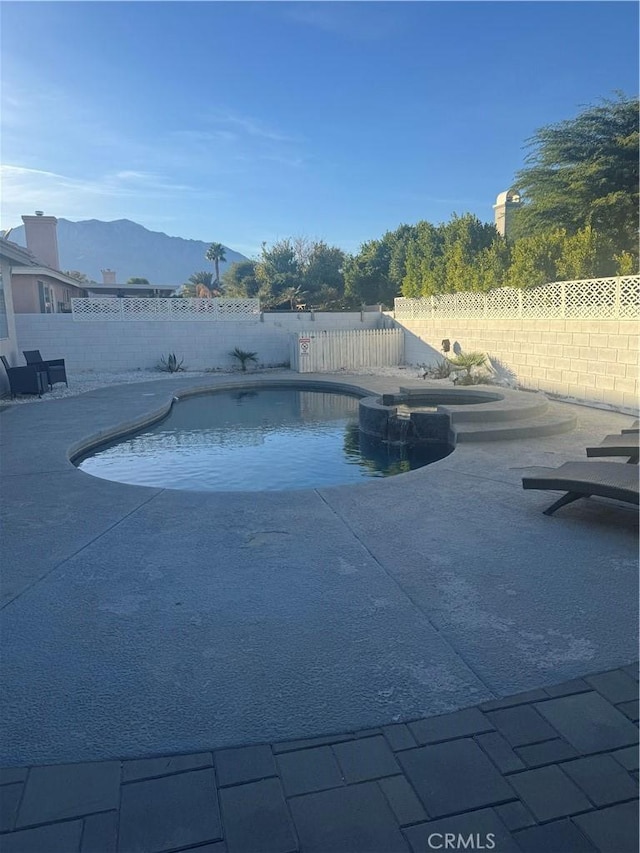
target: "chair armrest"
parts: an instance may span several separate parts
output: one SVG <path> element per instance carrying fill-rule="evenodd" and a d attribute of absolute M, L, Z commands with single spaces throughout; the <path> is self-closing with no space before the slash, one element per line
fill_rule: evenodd
<path fill-rule="evenodd" d="M 27 365 L 23 366 L 12 367 L 8 368 L 8 372 L 13 375 L 32 375 L 40 373 L 46 375 L 46 369 L 39 365 Z"/>
<path fill-rule="evenodd" d="M 42 363 L 48 367 L 54 367 L 58 366 L 65 367 L 65 359 L 54 359 L 52 360 L 47 360 Z"/>

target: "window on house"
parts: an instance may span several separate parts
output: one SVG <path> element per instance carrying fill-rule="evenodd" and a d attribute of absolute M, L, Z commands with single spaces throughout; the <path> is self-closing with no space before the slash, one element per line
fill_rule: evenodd
<path fill-rule="evenodd" d="M 1 269 L 0 272 L 0 339 L 5 339 L 9 337 L 8 328 L 6 306 Z"/>
<path fill-rule="evenodd" d="M 41 313 L 54 313 L 53 293 L 51 287 L 38 279 L 38 288 Z"/>

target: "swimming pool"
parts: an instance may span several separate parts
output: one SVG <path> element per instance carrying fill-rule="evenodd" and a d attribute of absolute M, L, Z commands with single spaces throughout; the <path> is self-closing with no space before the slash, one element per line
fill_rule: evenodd
<path fill-rule="evenodd" d="M 198 395 L 175 403 L 166 417 L 134 433 L 96 448 L 76 461 L 78 469 L 97 477 L 136 485 L 199 491 L 253 491 L 302 489 L 361 482 L 370 478 L 391 476 L 421 467 L 446 456 L 453 449 L 445 444 L 416 448 L 382 442 L 363 435 L 358 428 L 358 397 L 348 394 L 287 387 L 270 387 L 222 391 Z"/>

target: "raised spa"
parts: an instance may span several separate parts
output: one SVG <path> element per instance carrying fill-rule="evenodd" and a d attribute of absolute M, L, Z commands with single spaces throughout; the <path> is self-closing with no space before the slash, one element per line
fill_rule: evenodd
<path fill-rule="evenodd" d="M 350 394 L 286 387 L 255 387 L 202 394 L 175 402 L 168 415 L 134 433 L 98 447 L 75 462 L 82 471 L 106 479 L 144 486 L 201 491 L 252 491 L 304 489 L 360 482 L 373 477 L 387 477 L 421 467 L 446 456 L 453 449 L 446 441 L 415 447 L 381 441 L 375 436 L 363 434 L 359 428 L 359 397 Z"/>
<path fill-rule="evenodd" d="M 474 389 L 414 389 L 401 387 L 399 393 L 367 397 L 361 400 L 359 406 L 359 424 L 361 433 L 384 442 L 415 448 L 455 443 L 452 432 L 452 416 L 462 407 L 478 405 L 486 409 L 487 404 L 503 402 L 504 395 L 498 392 Z"/>

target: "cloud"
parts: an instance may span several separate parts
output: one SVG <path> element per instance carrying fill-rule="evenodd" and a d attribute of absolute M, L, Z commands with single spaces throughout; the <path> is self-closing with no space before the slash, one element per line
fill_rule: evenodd
<path fill-rule="evenodd" d="M 3 185 L 2 214 L 3 227 L 10 227 L 20 221 L 20 216 L 32 209 L 43 209 L 62 216 L 95 218 L 96 214 L 103 215 L 111 200 L 115 201 L 114 210 L 117 216 L 124 199 L 130 205 L 138 207 L 140 201 L 156 200 L 169 198 L 176 193 L 198 193 L 197 189 L 185 184 L 175 183 L 158 174 L 133 170 L 123 170 L 85 178 L 77 178 L 51 171 L 14 165 L 2 165 L 0 169 L 0 177 Z"/>
<path fill-rule="evenodd" d="M 283 4 L 286 9 L 285 16 L 294 22 L 342 37 L 364 41 L 378 41 L 385 40 L 401 31 L 403 27 L 398 16 L 398 9 L 391 11 L 395 3 L 341 2 L 303 2 L 299 3 Z"/>
<path fill-rule="evenodd" d="M 290 136 L 279 131 L 266 126 L 260 121 L 253 118 L 231 113 L 224 113 L 220 114 L 214 114 L 209 117 L 211 121 L 215 124 L 231 125 L 241 131 L 246 135 L 269 141 L 290 143 L 299 142 L 299 138 Z"/>

